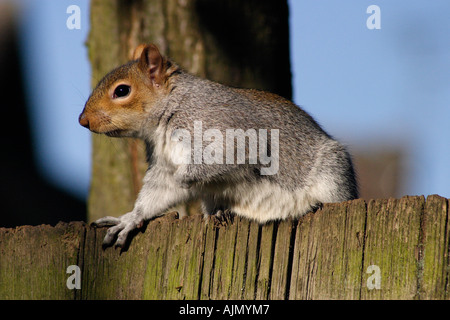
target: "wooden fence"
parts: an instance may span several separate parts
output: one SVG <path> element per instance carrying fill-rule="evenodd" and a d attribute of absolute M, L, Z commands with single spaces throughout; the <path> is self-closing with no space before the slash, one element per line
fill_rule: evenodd
<path fill-rule="evenodd" d="M 56 226 L 23 226 L 12 229 L 0 228 L 0 299 L 449 299 L 449 252 L 448 199 L 434 195 L 427 198 L 417 196 L 369 201 L 357 200 L 339 204 L 328 204 L 315 213 L 311 213 L 296 221 L 285 221 L 261 225 L 236 217 L 225 226 L 219 226 L 196 215 L 178 220 L 175 213 L 151 221 L 143 232 L 136 234 L 127 251 L 111 248 L 103 250 L 101 244 L 107 228 L 96 229 L 81 222 L 60 223 Z M 67 283 L 78 283 L 69 266 L 79 266 L 81 289 L 68 289 Z"/>

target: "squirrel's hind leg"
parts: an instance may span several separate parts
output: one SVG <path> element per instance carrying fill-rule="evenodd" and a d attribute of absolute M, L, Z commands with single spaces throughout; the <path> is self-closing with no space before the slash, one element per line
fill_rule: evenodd
<path fill-rule="evenodd" d="M 208 196 L 202 198 L 201 208 L 205 219 L 213 219 L 215 225 L 226 225 L 232 222 L 235 214 L 223 203 L 220 202 L 212 195 Z"/>

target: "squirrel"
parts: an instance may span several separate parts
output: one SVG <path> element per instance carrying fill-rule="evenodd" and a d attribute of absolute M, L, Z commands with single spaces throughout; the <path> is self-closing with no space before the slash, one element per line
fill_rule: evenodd
<path fill-rule="evenodd" d="M 323 203 L 340 202 L 358 198 L 358 188 L 351 158 L 345 147 L 326 133 L 312 117 L 292 102 L 280 96 L 259 90 L 235 88 L 195 76 L 185 71 L 169 58 L 162 56 L 155 44 L 145 44 L 137 47 L 131 61 L 111 71 L 98 84 L 90 95 L 78 120 L 81 125 L 96 133 L 114 137 L 128 137 L 139 138 L 145 141 L 149 166 L 139 193 L 132 211 L 118 217 L 105 217 L 93 222 L 97 226 L 110 226 L 104 239 L 103 246 L 115 245 L 123 248 L 130 232 L 143 226 L 144 222 L 163 214 L 169 209 L 196 199 L 200 199 L 202 211 L 206 215 L 220 214 L 226 211 L 261 223 L 299 217 L 320 207 Z"/>

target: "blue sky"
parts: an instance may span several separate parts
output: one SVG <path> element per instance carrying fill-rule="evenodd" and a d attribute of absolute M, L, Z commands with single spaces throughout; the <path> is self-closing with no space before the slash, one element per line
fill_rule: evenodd
<path fill-rule="evenodd" d="M 381 0 L 333 0 L 311 1 L 290 0 L 291 56 L 293 77 L 294 101 L 314 116 L 327 131 L 354 150 L 364 150 L 372 146 L 382 145 L 405 150 L 407 158 L 405 165 L 406 179 L 402 194 L 419 195 L 438 194 L 450 198 L 450 0 L 399 0 L 395 1 Z M 82 198 L 86 198 L 89 187 L 91 152 L 90 132 L 78 125 L 77 119 L 90 92 L 90 68 L 85 43 L 89 29 L 89 1 L 21 0 L 21 34 L 23 58 L 30 108 L 36 160 L 44 175 L 53 183 Z M 72 3 L 81 7 L 81 30 L 70 30 L 66 27 L 67 9 Z M 379 5 L 381 12 L 381 30 L 369 30 L 365 24 L 370 15 L 366 12 L 367 6 Z"/>

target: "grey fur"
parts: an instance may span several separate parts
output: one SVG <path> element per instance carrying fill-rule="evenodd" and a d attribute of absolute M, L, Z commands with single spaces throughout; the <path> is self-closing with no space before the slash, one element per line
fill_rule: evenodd
<path fill-rule="evenodd" d="M 326 202 L 339 202 L 358 198 L 357 184 L 351 159 L 345 147 L 328 135 L 306 112 L 286 99 L 260 91 L 232 88 L 194 76 L 179 70 L 170 76 L 170 94 L 152 106 L 143 104 L 148 116 L 134 135 L 146 141 L 148 148 L 149 169 L 144 180 L 144 185 L 137 200 L 133 211 L 115 220 L 109 217 L 98 220 L 97 225 L 113 225 L 104 243 L 112 244 L 115 234 L 119 235 L 116 244 L 123 245 L 129 231 L 140 225 L 143 221 L 162 214 L 170 208 L 196 198 L 202 199 L 205 215 L 230 210 L 236 214 L 261 222 L 300 216 Z M 170 136 L 177 129 L 186 129 L 194 136 L 194 121 L 202 121 L 203 132 L 208 129 L 219 129 L 225 138 L 226 129 L 254 129 L 279 130 L 279 171 L 273 175 L 260 175 L 261 169 L 267 166 L 260 163 L 250 165 L 247 157 L 246 164 L 195 164 L 175 165 L 167 154 L 172 151 Z M 274 148 L 267 139 L 268 148 Z"/>

